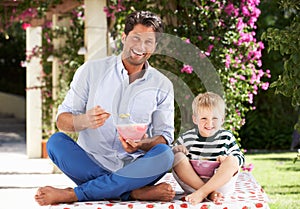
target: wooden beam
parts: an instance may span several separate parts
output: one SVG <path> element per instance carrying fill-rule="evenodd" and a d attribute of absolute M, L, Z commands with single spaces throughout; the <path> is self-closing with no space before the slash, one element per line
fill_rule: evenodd
<path fill-rule="evenodd" d="M 16 1 L 12 0 L 3 0 L 5 1 L 1 1 L 0 4 L 1 5 L 8 7 L 8 6 L 12 6 L 13 7 L 18 6 L 18 4 L 23 2 L 25 0 L 14 0 Z"/>
<path fill-rule="evenodd" d="M 77 0 L 64 0 L 62 3 L 62 4 L 57 5 L 48 12 L 52 12 L 52 14 L 61 14 L 66 13 L 76 8 L 82 4 L 83 3 L 81 3 Z"/>
<path fill-rule="evenodd" d="M 34 27 L 43 25 L 45 22 L 46 21 L 51 21 L 52 19 L 53 14 L 63 14 L 69 12 L 74 9 L 81 5 L 83 3 L 81 3 L 77 0 L 64 0 L 62 3 L 62 4 L 57 5 L 54 7 L 50 9 L 46 13 L 46 14 L 45 18 L 41 19 L 42 18 L 35 18 L 30 20 L 30 25 Z"/>

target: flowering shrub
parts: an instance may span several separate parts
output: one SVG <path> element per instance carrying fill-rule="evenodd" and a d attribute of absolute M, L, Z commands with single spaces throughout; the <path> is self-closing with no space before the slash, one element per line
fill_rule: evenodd
<path fill-rule="evenodd" d="M 256 39 L 255 35 L 256 23 L 261 11 L 256 7 L 260 4 L 259 0 L 246 0 L 236 1 L 214 0 L 190 1 L 178 1 L 173 4 L 164 0 L 160 1 L 160 6 L 157 6 L 155 1 L 140 1 L 138 5 L 130 1 L 116 1 L 110 0 L 108 6 L 105 10 L 110 14 L 114 14 L 114 18 L 118 20 L 111 31 L 115 38 L 122 31 L 123 21 L 126 15 L 132 10 L 150 10 L 162 17 L 166 25 L 165 32 L 179 37 L 188 44 L 194 45 L 202 51 L 201 56 L 205 55 L 211 62 L 215 68 L 220 78 L 224 91 L 224 95 L 227 105 L 227 115 L 225 128 L 231 129 L 238 139 L 238 131 L 245 122 L 245 114 L 249 111 L 254 109 L 253 100 L 259 89 L 268 90 L 269 84 L 266 80 L 271 76 L 270 71 L 261 69 L 262 64 L 261 57 L 264 44 Z M 199 82 L 199 78 L 196 74 L 191 63 L 183 63 L 178 60 L 162 56 L 154 56 L 151 61 L 153 65 L 159 69 L 167 69 L 178 76 L 187 84 L 195 96 L 200 92 L 206 91 L 202 81 Z M 178 131 L 180 123 L 180 113 L 177 109 L 176 125 Z M 181 48 L 177 48 L 178 53 L 183 53 Z M 123 8 L 118 10 L 112 8 Z M 180 95 L 182 98 L 186 95 Z"/>
<path fill-rule="evenodd" d="M 172 2 L 165 0 L 156 1 L 152 0 L 133 1 L 121 0 L 109 0 L 104 10 L 107 14 L 110 32 L 111 36 L 116 39 L 120 36 L 126 15 L 134 10 L 149 10 L 160 15 L 166 24 L 165 32 L 180 38 L 187 46 L 194 46 L 202 52 L 198 54 L 200 60 L 205 56 L 209 59 L 219 76 L 223 89 L 223 94 L 227 104 L 227 114 L 225 128 L 230 129 L 238 138 L 238 131 L 245 122 L 245 115 L 249 110 L 254 110 L 253 99 L 260 89 L 267 90 L 270 84 L 263 80 L 270 78 L 270 71 L 261 69 L 261 53 L 264 46 L 262 42 L 257 41 L 255 36 L 256 22 L 260 14 L 259 5 L 259 0 L 245 0 L 237 1 L 215 0 L 178 1 Z M 43 121 L 51 121 L 50 112 L 52 105 L 56 105 L 63 97 L 74 72 L 83 61 L 83 57 L 78 55 L 77 51 L 83 44 L 83 9 L 72 16 L 71 30 L 64 28 L 58 28 L 53 31 L 47 26 L 43 31 L 43 45 L 42 54 L 44 71 L 43 76 L 45 87 L 43 91 L 43 100 L 44 104 L 43 111 L 48 112 Z M 197 73 L 198 69 L 194 69 L 193 60 L 186 62 L 176 59 L 184 54 L 188 57 L 189 53 L 173 46 L 175 56 L 154 55 L 150 60 L 153 66 L 159 69 L 166 69 L 186 84 L 193 95 L 206 91 L 203 78 L 207 80 L 211 79 L 207 74 L 201 75 L 201 80 Z M 51 63 L 45 62 L 50 54 L 62 58 L 59 88 L 59 100 L 53 102 L 51 92 Z M 183 99 L 176 101 L 178 106 L 184 106 L 189 110 L 192 99 L 191 94 L 187 94 L 188 91 L 179 91 L 177 97 Z M 51 40 L 58 35 L 67 35 L 66 47 L 54 52 Z M 23 16 L 30 15 L 39 15 L 48 7 L 42 5 L 36 10 L 24 10 Z M 177 108 L 176 121 L 176 130 L 180 130 L 183 114 Z M 37 4 L 37 1 L 23 1 L 29 4 Z M 29 27 L 25 23 L 24 28 Z"/>

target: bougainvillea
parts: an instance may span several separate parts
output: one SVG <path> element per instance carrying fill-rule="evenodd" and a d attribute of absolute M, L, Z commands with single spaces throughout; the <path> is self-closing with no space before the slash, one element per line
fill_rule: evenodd
<path fill-rule="evenodd" d="M 245 122 L 245 114 L 249 111 L 254 109 L 253 100 L 259 89 L 267 90 L 269 86 L 268 79 L 270 76 L 270 71 L 261 69 L 262 65 L 261 59 L 262 51 L 264 47 L 263 43 L 257 40 L 255 32 L 256 26 L 256 22 L 260 14 L 260 10 L 256 7 L 260 4 L 259 0 L 245 0 L 237 1 L 215 0 L 192 0 L 188 1 L 182 0 L 172 2 L 165 0 L 156 1 L 152 0 L 143 0 L 138 3 L 136 1 L 120 0 L 109 0 L 104 10 L 107 15 L 109 32 L 114 39 L 118 39 L 123 29 L 125 16 L 129 13 L 135 10 L 149 10 L 161 16 L 165 24 L 165 33 L 173 35 L 182 39 L 185 44 L 195 47 L 200 50 L 199 59 L 202 59 L 204 55 L 209 59 L 218 75 L 223 87 L 223 94 L 227 104 L 227 115 L 225 127 L 233 131 L 238 139 L 238 131 Z M 83 57 L 77 54 L 78 47 L 83 46 L 83 9 L 75 15 L 71 24 L 72 30 L 59 29 L 55 32 L 45 28 L 43 36 L 43 46 L 42 53 L 45 76 L 45 90 L 44 94 L 47 101 L 44 105 L 44 109 L 51 109 L 50 106 L 56 104 L 50 101 L 51 97 L 51 93 L 46 86 L 50 85 L 50 76 L 51 78 L 50 65 L 46 61 L 50 54 L 61 57 L 63 61 L 62 78 L 60 78 L 60 93 L 59 98 L 62 98 L 75 70 L 83 61 Z M 171 72 L 179 78 L 185 84 L 187 84 L 191 92 L 195 95 L 206 90 L 201 80 L 197 74 L 197 69 L 193 69 L 193 65 L 187 62 L 183 62 L 173 57 L 161 56 L 154 55 L 150 61 L 153 66 L 159 69 L 165 69 Z M 53 51 L 51 42 L 55 34 L 64 34 L 68 36 L 67 46 L 59 51 Z M 180 130 L 182 114 L 177 110 L 175 122 L 177 130 Z M 26 12 L 22 14 L 26 20 L 25 15 L 40 15 L 42 10 L 23 10 Z M 183 91 L 181 91 L 179 96 L 190 101 L 192 98 Z M 184 53 L 179 48 L 176 53 Z M 23 24 L 24 29 L 30 25 Z M 46 118 L 51 121 L 50 117 Z M 75 42 L 77 45 L 73 46 Z"/>
<path fill-rule="evenodd" d="M 225 99 L 227 104 L 227 118 L 225 127 L 233 131 L 238 138 L 238 131 L 245 122 L 245 114 L 249 111 L 254 109 L 253 100 L 259 89 L 267 90 L 269 86 L 270 71 L 261 69 L 262 65 L 261 57 L 264 46 L 262 42 L 257 40 L 255 31 L 256 27 L 256 22 L 260 14 L 258 7 L 260 0 L 254 0 L 229 1 L 221 0 L 181 1 L 172 4 L 168 1 L 163 0 L 159 1 L 139 1 L 139 4 L 129 1 L 108 1 L 108 6 L 110 13 L 114 15 L 117 20 L 111 32 L 115 37 L 122 31 L 124 17 L 131 11 L 136 10 L 150 10 L 158 14 L 163 18 L 165 25 L 165 33 L 171 34 L 179 37 L 188 44 L 198 47 L 201 51 L 211 62 L 215 68 L 219 76 L 223 86 Z M 205 90 L 199 79 L 190 63 L 183 63 L 177 60 L 170 62 L 170 58 L 162 58 L 155 56 L 152 60 L 154 66 L 161 68 L 170 70 L 184 81 L 195 95 Z M 177 114 L 177 125 L 180 124 L 180 113 Z M 112 11 L 112 8 L 128 8 L 125 10 L 116 10 Z"/>

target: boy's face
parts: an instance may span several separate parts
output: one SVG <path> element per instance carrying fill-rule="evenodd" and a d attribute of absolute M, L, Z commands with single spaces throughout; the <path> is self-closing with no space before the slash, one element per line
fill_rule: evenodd
<path fill-rule="evenodd" d="M 193 114 L 193 121 L 198 127 L 200 135 L 204 137 L 209 137 L 214 135 L 221 127 L 224 121 L 224 117 L 220 112 L 215 109 L 214 110 L 207 108 L 203 108 L 202 110 L 198 112 L 198 116 L 194 116 Z"/>

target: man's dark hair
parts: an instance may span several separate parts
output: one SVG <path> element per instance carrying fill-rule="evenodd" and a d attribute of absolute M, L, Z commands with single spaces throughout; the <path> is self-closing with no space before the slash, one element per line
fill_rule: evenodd
<path fill-rule="evenodd" d="M 124 32 L 127 36 L 132 29 L 133 31 L 134 26 L 138 24 L 141 24 L 147 27 L 152 27 L 154 31 L 154 32 L 161 33 L 163 32 L 163 24 L 161 18 L 159 17 L 155 14 L 151 12 L 147 11 L 135 11 L 127 16 L 125 22 L 125 27 Z"/>

